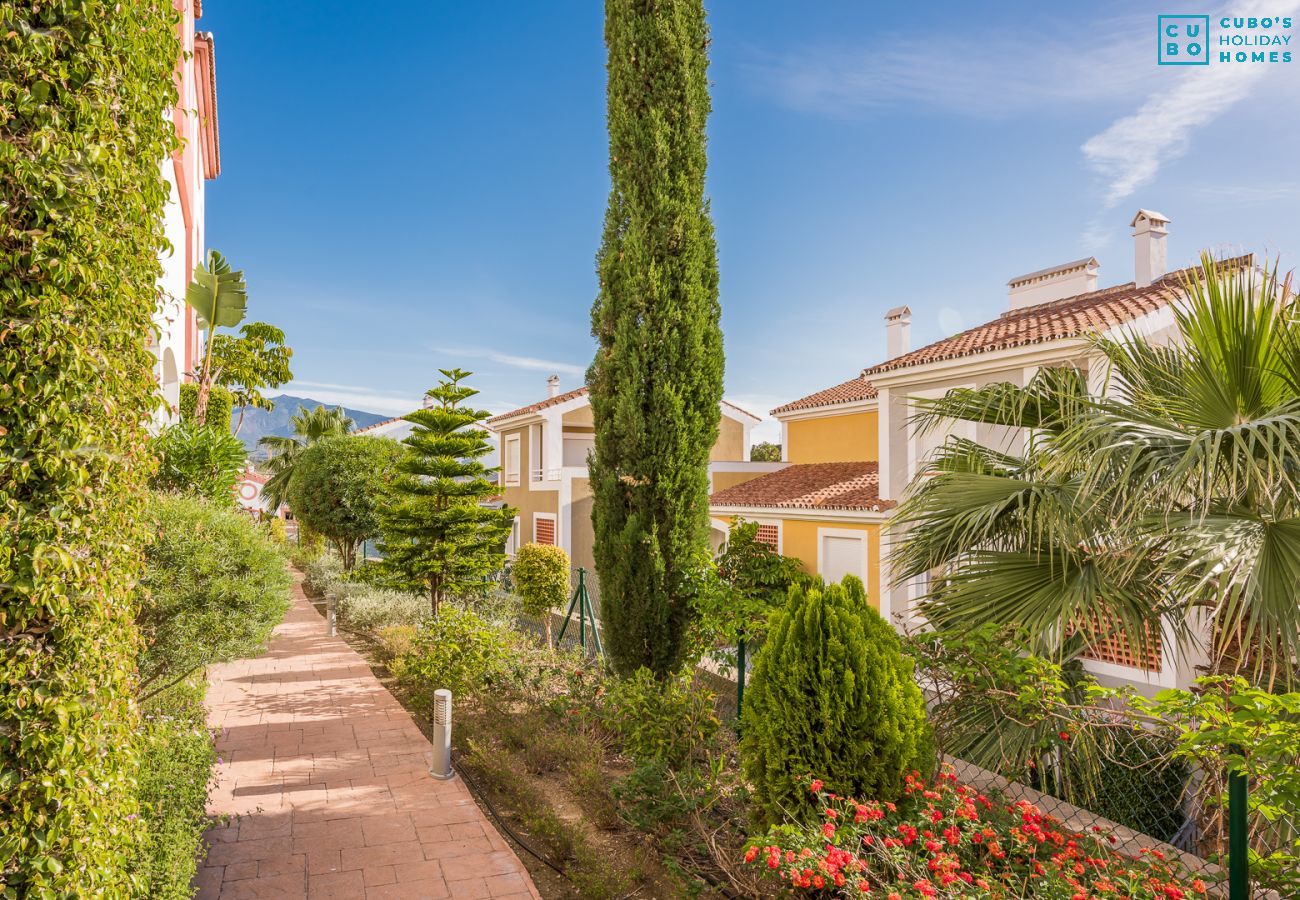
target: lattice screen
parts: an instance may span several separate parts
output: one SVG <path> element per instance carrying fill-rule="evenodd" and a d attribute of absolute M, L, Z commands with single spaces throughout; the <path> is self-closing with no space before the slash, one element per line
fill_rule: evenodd
<path fill-rule="evenodd" d="M 757 541 L 767 544 L 774 549 L 779 549 L 780 535 L 780 526 L 772 524 L 760 524 L 757 529 L 756 536 Z"/>
<path fill-rule="evenodd" d="M 1154 636 L 1150 657 L 1146 656 L 1137 648 L 1133 647 L 1123 632 L 1117 630 L 1108 617 L 1094 615 L 1088 627 L 1084 630 L 1090 645 L 1083 653 L 1084 658 L 1119 665 L 1154 671 L 1160 670 L 1162 662 L 1162 649 L 1159 635 Z"/>
<path fill-rule="evenodd" d="M 538 517 L 534 519 L 535 532 L 534 542 L 538 544 L 552 545 L 556 544 L 555 521 L 551 519 Z"/>

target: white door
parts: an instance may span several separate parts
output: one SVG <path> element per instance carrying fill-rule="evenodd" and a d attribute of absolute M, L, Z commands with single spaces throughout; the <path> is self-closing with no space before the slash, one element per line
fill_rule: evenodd
<path fill-rule="evenodd" d="M 865 542 L 863 537 L 855 537 L 831 535 L 822 535 L 820 574 L 827 583 L 838 583 L 847 575 L 854 575 L 866 582 L 865 559 Z"/>

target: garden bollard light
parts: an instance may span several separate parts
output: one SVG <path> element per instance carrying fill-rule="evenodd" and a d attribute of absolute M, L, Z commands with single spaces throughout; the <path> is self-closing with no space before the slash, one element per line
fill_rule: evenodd
<path fill-rule="evenodd" d="M 327 626 L 327 635 L 332 637 L 336 635 L 337 631 L 336 626 L 336 611 L 334 598 L 331 596 L 327 598 L 327 612 L 326 616 Z"/>
<path fill-rule="evenodd" d="M 432 752 L 430 754 L 429 772 L 432 777 L 443 780 L 451 779 L 454 775 L 451 763 L 452 695 L 448 689 L 438 689 L 434 693 Z"/>

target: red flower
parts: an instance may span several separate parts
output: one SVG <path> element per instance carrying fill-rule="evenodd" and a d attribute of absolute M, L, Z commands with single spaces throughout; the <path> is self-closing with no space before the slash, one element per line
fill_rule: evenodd
<path fill-rule="evenodd" d="M 810 791 L 815 793 L 821 791 L 824 785 L 822 781 L 814 778 L 810 785 Z"/>

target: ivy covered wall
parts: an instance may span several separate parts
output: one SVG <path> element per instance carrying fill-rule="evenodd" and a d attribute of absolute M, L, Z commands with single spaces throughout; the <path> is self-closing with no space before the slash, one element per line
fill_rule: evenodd
<path fill-rule="evenodd" d="M 0 891 L 6 896 L 125 896 L 137 889 L 125 863 L 138 836 L 135 812 L 135 592 L 141 564 L 139 523 L 146 463 L 144 425 L 156 404 L 149 345 L 164 243 L 162 217 L 167 189 L 160 169 L 177 141 L 166 112 L 172 107 L 179 46 L 172 0 L 5 0 L 0 3 Z"/>

